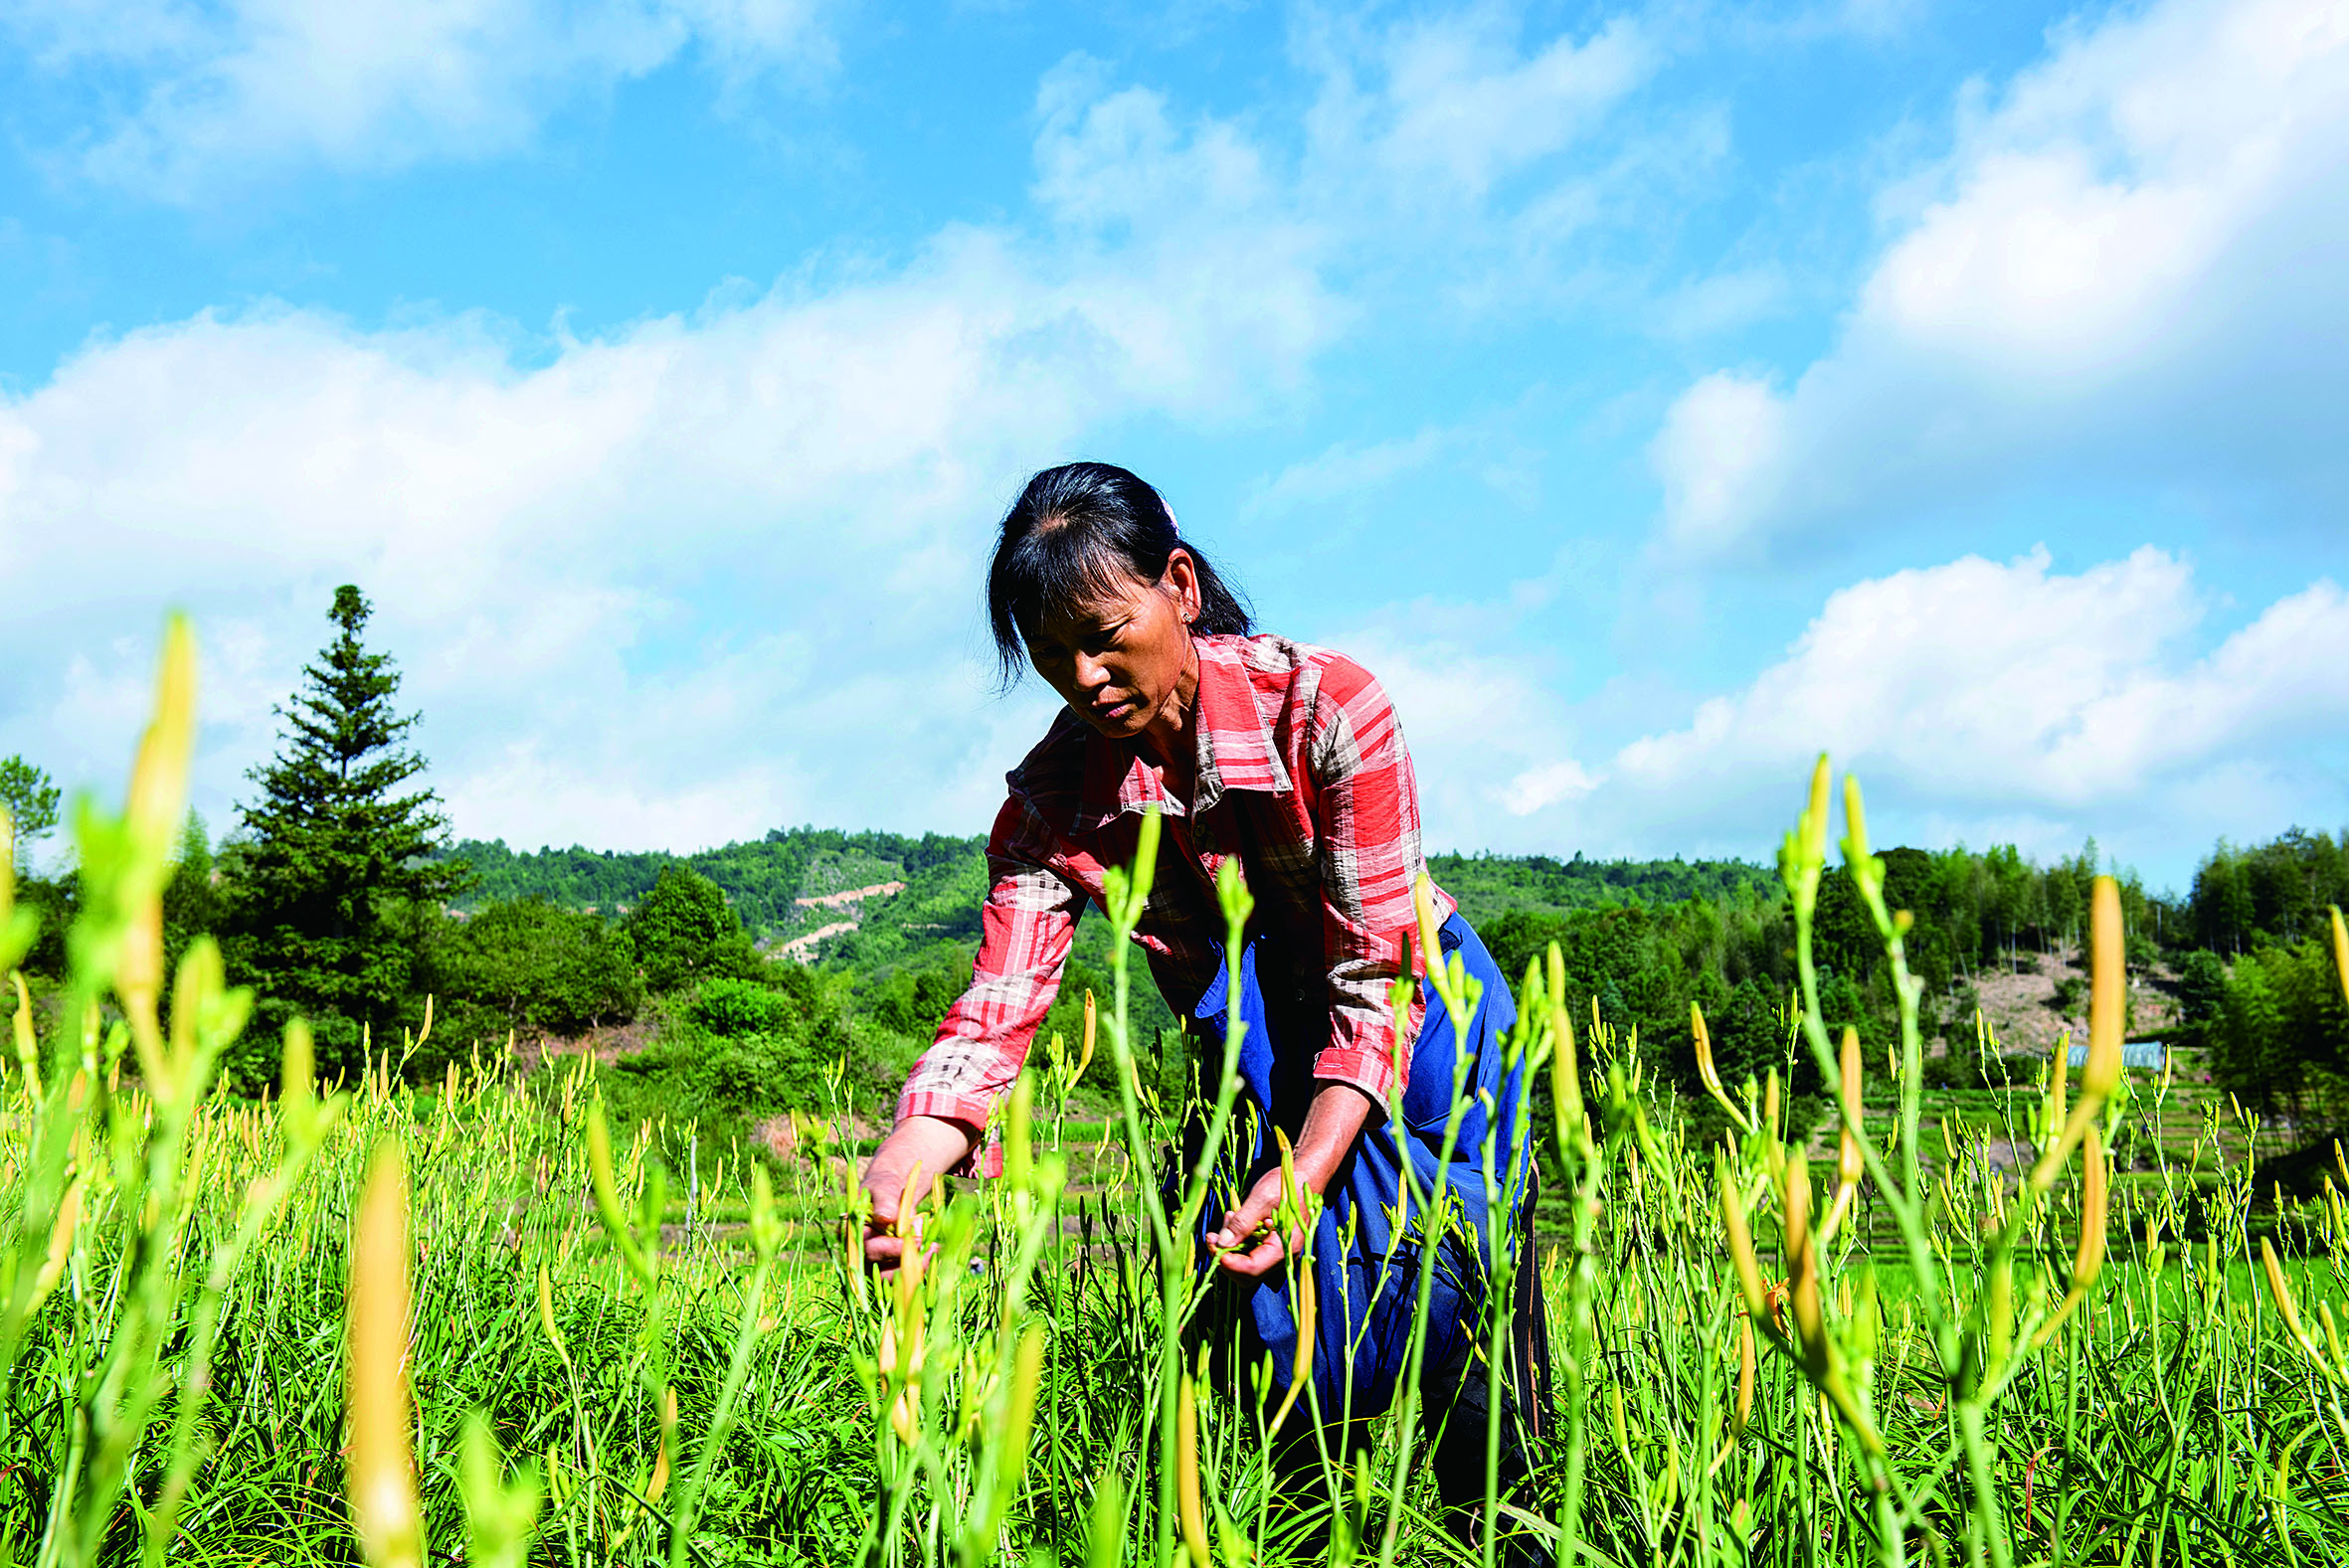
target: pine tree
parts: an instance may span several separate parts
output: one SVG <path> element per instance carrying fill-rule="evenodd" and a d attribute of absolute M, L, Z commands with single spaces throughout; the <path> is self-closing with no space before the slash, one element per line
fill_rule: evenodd
<path fill-rule="evenodd" d="M 30 863 L 31 844 L 54 829 L 59 819 L 60 792 L 47 773 L 18 756 L 0 758 L 0 811 L 5 811 L 10 819 L 16 858 L 15 869 L 21 873 Z"/>
<path fill-rule="evenodd" d="M 439 905 L 466 883 L 463 863 L 432 858 L 447 844 L 447 822 L 431 789 L 401 790 L 428 768 L 423 756 L 403 744 L 420 717 L 395 711 L 399 674 L 389 654 L 368 651 L 361 639 L 372 609 L 356 587 L 338 587 L 330 615 L 338 633 L 309 666 L 290 705 L 275 710 L 285 726 L 276 758 L 247 775 L 262 793 L 242 810 L 245 841 L 232 857 L 229 957 L 262 996 L 263 1014 L 234 1067 L 248 1087 L 273 1073 L 278 1022 L 295 1011 L 311 1018 L 321 1072 L 359 1067 L 363 1026 L 381 1043 L 397 1044 L 399 1025 L 414 1020 L 422 1005 L 415 986 L 418 958 Z"/>
<path fill-rule="evenodd" d="M 216 858 L 201 817 L 191 809 L 183 828 L 162 898 L 166 974 L 175 973 L 181 958 L 196 937 L 215 933 L 220 921 L 222 896 L 215 879 Z"/>

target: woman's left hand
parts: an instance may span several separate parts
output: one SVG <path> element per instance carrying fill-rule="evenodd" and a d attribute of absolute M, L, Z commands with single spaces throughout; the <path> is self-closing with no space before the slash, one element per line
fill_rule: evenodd
<path fill-rule="evenodd" d="M 1304 1246 L 1303 1228 L 1294 1227 L 1285 1236 L 1270 1224 L 1283 1201 L 1284 1172 L 1276 1165 L 1258 1177 L 1244 1201 L 1226 1214 L 1222 1228 L 1207 1237 L 1209 1245 L 1216 1250 L 1218 1265 L 1228 1272 L 1248 1277 L 1261 1277 Z M 1304 1171 L 1299 1171 L 1299 1186 L 1306 1186 Z"/>
<path fill-rule="evenodd" d="M 1258 1176 L 1242 1204 L 1226 1213 L 1222 1227 L 1207 1237 L 1221 1269 L 1245 1277 L 1261 1277 L 1304 1248 L 1303 1228 L 1294 1226 L 1284 1235 L 1269 1228 L 1284 1199 L 1284 1175 L 1276 1164 Z M 1322 1083 L 1315 1093 L 1295 1145 L 1292 1161 L 1301 1203 L 1307 1191 L 1318 1197 L 1353 1148 L 1374 1106 L 1368 1096 L 1354 1086 L 1333 1080 Z"/>

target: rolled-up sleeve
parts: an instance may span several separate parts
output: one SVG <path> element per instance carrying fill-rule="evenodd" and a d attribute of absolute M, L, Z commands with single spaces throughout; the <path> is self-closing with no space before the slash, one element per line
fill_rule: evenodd
<path fill-rule="evenodd" d="M 955 1121 L 978 1132 L 986 1129 L 997 1103 L 1016 1081 L 1035 1033 L 1054 1000 L 1084 902 L 1082 891 L 1042 861 L 1039 847 L 1049 839 L 1028 803 L 1014 795 L 999 812 L 989 846 L 991 886 L 982 914 L 982 938 L 971 984 L 944 1016 L 933 1043 L 908 1074 L 895 1117 L 929 1116 Z M 996 1156 L 992 1146 L 962 1173 L 990 1170 Z"/>
<path fill-rule="evenodd" d="M 1317 785 L 1317 814 L 1322 843 L 1323 926 L 1331 1004 L 1331 1037 L 1313 1064 L 1316 1079 L 1347 1082 L 1384 1105 L 1395 1086 L 1425 1008 L 1415 992 L 1399 1038 L 1390 1006 L 1392 986 L 1409 955 L 1414 973 L 1424 973 L 1424 961 L 1407 940 L 1416 923 L 1412 889 L 1423 868 L 1415 780 L 1404 739 L 1390 702 L 1373 677 L 1343 659 L 1326 670 L 1314 707 L 1307 760 Z M 1450 900 L 1439 898 L 1439 917 L 1450 912 Z"/>

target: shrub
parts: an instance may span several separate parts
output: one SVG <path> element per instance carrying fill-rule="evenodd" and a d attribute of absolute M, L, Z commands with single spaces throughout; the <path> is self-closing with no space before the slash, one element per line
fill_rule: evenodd
<path fill-rule="evenodd" d="M 575 1035 L 591 1028 L 633 1018 L 642 1001 L 631 937 L 593 913 L 566 910 L 540 898 L 496 902 L 469 919 L 445 918 L 428 948 L 425 964 L 431 989 L 440 997 L 443 1020 L 435 1035 L 447 1050 L 461 1055 L 466 1046 L 480 1038 L 502 1039 L 509 1031 L 526 1036 Z"/>
<path fill-rule="evenodd" d="M 1971 1091 L 1998 1090 L 2034 1084 L 2044 1069 L 2044 1058 L 2020 1053 L 1987 1057 L 1969 1044 L 1954 1043 L 1947 1054 L 1924 1059 L 1921 1082 L 1926 1089 Z"/>
<path fill-rule="evenodd" d="M 693 1121 L 705 1143 L 741 1141 L 754 1122 L 788 1110 L 826 1110 L 834 1064 L 843 1064 L 861 1086 L 877 1076 L 846 1016 L 846 981 L 796 965 L 777 965 L 766 983 L 730 975 L 711 976 L 667 1004 L 662 1026 L 650 1048 L 617 1062 L 606 1081 L 616 1117 L 668 1120 L 672 1138 L 681 1123 Z"/>
<path fill-rule="evenodd" d="M 747 979 L 724 976 L 703 981 L 685 1005 L 685 1015 L 692 1025 L 711 1034 L 729 1039 L 786 1033 L 805 1009 L 782 991 Z"/>
<path fill-rule="evenodd" d="M 2069 974 L 2059 977 L 2054 983 L 2050 1003 L 2056 1010 L 2068 1016 L 2077 1015 L 2085 1000 L 2087 985 L 2086 977 L 2076 974 Z"/>

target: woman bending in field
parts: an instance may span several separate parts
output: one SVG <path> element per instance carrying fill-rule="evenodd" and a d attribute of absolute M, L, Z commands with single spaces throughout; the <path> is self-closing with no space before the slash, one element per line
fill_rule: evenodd
<path fill-rule="evenodd" d="M 1216 868 L 1235 855 L 1255 901 L 1241 969 L 1242 1077 L 1260 1127 L 1279 1126 L 1294 1140 L 1296 1180 L 1324 1197 L 1312 1259 L 1320 1307 L 1309 1356 L 1323 1419 L 1351 1410 L 1353 1428 L 1326 1434 L 1340 1453 L 1365 1442 L 1366 1423 L 1390 1405 L 1407 1355 L 1417 1275 L 1412 1236 L 1387 1265 L 1403 1162 L 1427 1192 L 1448 1181 L 1470 1223 L 1447 1239 L 1428 1317 L 1422 1390 L 1437 1482 L 1460 1534 L 1483 1495 L 1489 1380 L 1474 1335 L 1485 1302 L 1486 1169 L 1530 1220 L 1530 1150 L 1509 1146 L 1521 1085 L 1504 1074 L 1502 1035 L 1515 1016 L 1507 983 L 1447 894 L 1434 892 L 1443 955 L 1457 953 L 1484 992 L 1467 1038 L 1469 1110 L 1449 1168 L 1438 1162 L 1455 1077 L 1455 1030 L 1423 977 L 1409 1015 L 1399 1122 L 1389 1119 L 1398 1056 L 1390 992 L 1415 945 L 1414 884 L 1424 872 L 1414 775 L 1392 704 L 1367 672 L 1339 653 L 1252 631 L 1249 613 L 1178 531 L 1157 491 L 1124 468 L 1080 462 L 1035 474 L 1003 521 L 987 586 L 991 623 L 1007 674 L 1029 663 L 1067 704 L 1015 770 L 989 844 L 991 880 L 974 979 L 907 1080 L 893 1129 L 867 1165 L 867 1261 L 887 1268 L 902 1256 L 895 1222 L 922 1194 L 906 1189 L 912 1172 L 995 1173 L 1000 1150 L 982 1140 L 1055 995 L 1084 905 L 1103 906 L 1104 870 L 1132 862 L 1145 810 L 1162 813 L 1165 838 L 1137 937 L 1168 1003 L 1202 1035 L 1201 1060 L 1219 1062 L 1228 996 Z M 1283 1182 L 1267 1130 L 1239 1206 L 1201 1221 L 1199 1260 L 1219 1274 L 1204 1316 L 1236 1329 L 1243 1366 L 1271 1354 L 1277 1388 L 1288 1387 L 1297 1335 L 1282 1278 L 1304 1239 L 1270 1230 Z M 1505 1487 L 1527 1476 L 1546 1378 L 1538 1275 L 1520 1246 L 1511 1376 L 1503 1379 Z M 1285 1463 L 1302 1468 L 1318 1447 L 1290 1438 Z"/>

